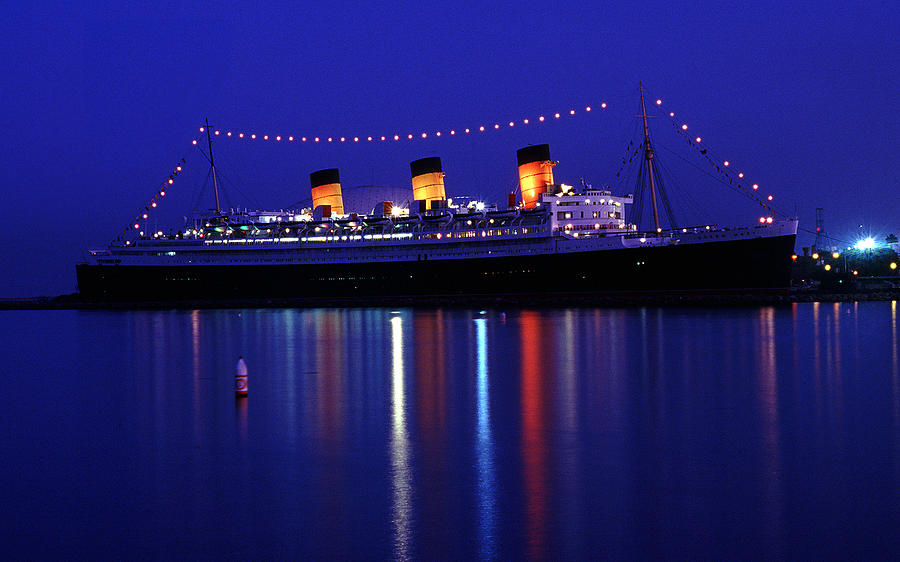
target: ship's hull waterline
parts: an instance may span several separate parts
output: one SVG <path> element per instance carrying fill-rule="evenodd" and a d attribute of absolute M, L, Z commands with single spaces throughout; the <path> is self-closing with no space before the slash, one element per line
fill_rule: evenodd
<path fill-rule="evenodd" d="M 757 292 L 788 289 L 795 233 L 782 235 L 688 244 L 567 252 L 553 252 L 464 259 L 423 259 L 422 255 L 406 261 L 353 263 L 185 265 L 114 265 L 80 264 L 76 267 L 80 296 L 88 301 L 168 301 L 281 298 L 298 299 L 411 296 L 416 297 L 464 295 L 526 295 L 534 297 L 579 293 L 612 293 L 701 291 L 710 292 Z"/>

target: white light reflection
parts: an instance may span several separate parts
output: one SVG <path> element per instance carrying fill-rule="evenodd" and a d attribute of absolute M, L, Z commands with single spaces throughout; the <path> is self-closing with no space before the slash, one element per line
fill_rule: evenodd
<path fill-rule="evenodd" d="M 891 359 L 892 371 L 891 375 L 892 383 L 892 387 L 894 398 L 893 402 L 895 423 L 895 428 L 900 428 L 900 369 L 898 369 L 898 336 L 897 313 L 897 300 L 891 300 L 891 346 L 892 352 Z"/>
<path fill-rule="evenodd" d="M 496 559 L 495 529 L 496 509 L 495 486 L 495 474 L 492 433 L 490 424 L 489 387 L 486 318 L 479 318 L 474 320 L 476 328 L 477 360 L 477 436 L 476 451 L 478 467 L 479 535 L 480 559 Z"/>
<path fill-rule="evenodd" d="M 410 449 L 405 416 L 405 404 L 402 319 L 401 315 L 390 317 L 392 333 L 392 383 L 391 422 L 392 428 L 390 448 L 391 466 L 391 476 L 393 492 L 393 506 L 392 521 L 394 529 L 394 560 L 408 560 L 411 556 L 411 515 L 412 481 L 409 463 Z"/>

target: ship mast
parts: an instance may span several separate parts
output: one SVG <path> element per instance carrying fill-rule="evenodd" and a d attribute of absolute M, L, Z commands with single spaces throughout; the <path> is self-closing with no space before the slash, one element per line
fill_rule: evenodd
<path fill-rule="evenodd" d="M 655 229 L 657 233 L 661 232 L 658 214 L 656 197 L 655 192 L 655 184 L 653 168 L 652 164 L 653 154 L 650 141 L 646 110 L 644 100 L 644 94 L 642 85 L 639 81 L 639 86 L 641 102 L 641 108 L 643 121 L 644 141 L 644 145 L 645 149 L 644 154 L 647 164 L 649 178 L 651 199 L 654 222 Z"/>
<path fill-rule="evenodd" d="M 206 130 L 208 139 L 209 153 L 209 159 L 211 166 L 212 177 L 214 186 L 215 202 L 215 209 L 217 214 L 221 214 L 217 182 L 216 171 L 213 158 L 213 154 L 211 140 L 211 133 L 208 121 L 206 118 Z M 655 202 L 654 204 L 654 211 L 655 209 Z"/>

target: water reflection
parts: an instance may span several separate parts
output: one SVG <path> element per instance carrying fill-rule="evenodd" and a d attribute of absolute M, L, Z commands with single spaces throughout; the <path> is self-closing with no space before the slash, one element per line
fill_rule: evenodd
<path fill-rule="evenodd" d="M 895 481 L 900 483 L 900 370 L 898 370 L 898 336 L 897 313 L 897 300 L 892 300 L 890 304 L 890 323 L 891 337 L 890 341 L 891 353 L 891 369 L 892 405 L 894 425 L 894 461 Z M 897 495 L 900 502 L 900 487 L 898 487 Z"/>
<path fill-rule="evenodd" d="M 202 402 L 200 392 L 200 381 L 201 377 L 200 360 L 200 310 L 194 310 L 190 312 L 191 332 L 191 343 L 192 373 L 193 387 L 194 433 L 195 439 L 199 442 L 201 438 L 200 429 L 202 416 L 201 411 Z"/>
<path fill-rule="evenodd" d="M 235 404 L 237 428 L 240 441 L 243 449 L 246 450 L 248 438 L 248 415 L 249 397 L 245 396 L 235 397 Z"/>
<path fill-rule="evenodd" d="M 753 543 L 766 558 L 796 558 L 806 549 L 819 556 L 828 552 L 797 529 L 825 530 L 824 517 L 860 517 L 869 528 L 880 519 L 894 523 L 900 463 L 900 359 L 896 303 L 811 304 L 733 310 L 635 309 L 509 311 L 509 318 L 463 310 L 387 310 L 213 311 L 129 313 L 125 343 L 109 351 L 124 367 L 98 385 L 124 418 L 90 425 L 114 442 L 125 441 L 135 452 L 118 466 L 131 470 L 151 514 L 131 516 L 163 537 L 175 530 L 199 536 L 251 515 L 258 542 L 289 545 L 268 557 L 409 559 L 425 556 L 496 559 L 660 558 L 675 552 L 686 558 L 735 558 L 745 554 L 739 545 Z M 253 411 L 248 400 L 234 401 L 234 359 L 243 352 L 251 368 Z M 227 482 L 246 482 L 238 501 L 225 502 Z M 167 516 L 181 501 L 190 507 L 188 514 Z"/>
<path fill-rule="evenodd" d="M 762 415 L 762 424 L 764 479 L 763 483 L 765 508 L 767 513 L 766 520 L 765 545 L 769 548 L 765 558 L 777 559 L 782 557 L 780 536 L 783 532 L 782 513 L 782 493 L 781 489 L 782 471 L 780 455 L 778 387 L 778 374 L 775 326 L 775 310 L 771 307 L 760 308 L 758 323 L 758 335 L 759 393 Z"/>
<path fill-rule="evenodd" d="M 567 559 L 577 559 L 577 543 L 583 539 L 584 528 L 581 513 L 583 506 L 580 495 L 582 483 L 579 467 L 581 456 L 578 444 L 578 425 L 582 412 L 579 406 L 579 392 L 578 383 L 579 367 L 583 365 L 583 352 L 601 343 L 584 337 L 584 331 L 579 329 L 578 311 L 568 310 L 562 315 L 560 329 L 556 330 L 554 347 L 547 349 L 554 359 L 553 369 L 556 373 L 558 392 L 550 393 L 550 397 L 556 394 L 554 424 L 557 427 L 557 447 L 564 462 L 555 463 L 556 469 L 552 479 L 559 482 L 560 495 L 563 500 L 560 505 L 568 524 L 562 532 L 560 556 Z"/>
<path fill-rule="evenodd" d="M 520 316 L 521 344 L 520 354 L 521 366 L 522 451 L 525 486 L 527 555 L 531 560 L 545 556 L 546 537 L 547 501 L 546 483 L 547 479 L 544 399 L 542 354 L 544 345 L 541 335 L 541 317 L 536 311 L 523 311 Z"/>
<path fill-rule="evenodd" d="M 411 557 L 412 480 L 410 464 L 410 447 L 406 423 L 404 380 L 405 375 L 404 362 L 403 318 L 399 315 L 395 315 L 390 318 L 391 328 L 391 424 L 390 454 L 391 460 L 391 479 L 393 494 L 392 520 L 394 529 L 394 559 L 407 560 Z"/>
<path fill-rule="evenodd" d="M 410 423 L 415 428 L 419 465 L 415 474 L 422 475 L 417 479 L 415 507 L 418 514 L 445 513 L 447 505 L 456 498 L 449 492 L 447 484 L 452 478 L 452 458 L 448 443 L 448 366 L 455 339 L 448 323 L 448 317 L 445 311 L 416 310 L 413 314 L 410 351 L 414 356 L 414 363 L 409 370 L 411 383 L 407 388 L 410 410 L 416 413 Z M 445 545 L 446 550 L 452 548 L 459 541 L 449 525 L 439 525 L 428 529 L 426 539 L 433 544 Z"/>
<path fill-rule="evenodd" d="M 496 489 L 492 430 L 491 432 L 488 362 L 487 318 L 479 318 L 474 320 L 476 328 L 476 347 L 477 377 L 476 397 L 477 409 L 476 449 L 478 468 L 479 555 L 481 559 L 495 559 L 497 555 L 495 531 L 496 521 Z"/>
<path fill-rule="evenodd" d="M 891 331 L 891 365 L 894 412 L 899 428 L 900 426 L 900 370 L 898 370 L 898 342 L 897 309 L 897 301 L 893 300 L 891 303 L 890 317 Z"/>
<path fill-rule="evenodd" d="M 346 365 L 345 339 L 341 329 L 345 313 L 337 311 L 313 310 L 315 332 L 314 345 L 317 390 L 318 413 L 317 426 L 325 457 L 330 459 L 343 453 L 341 446 L 345 416 L 343 409 L 344 401 L 344 379 L 347 374 Z"/>

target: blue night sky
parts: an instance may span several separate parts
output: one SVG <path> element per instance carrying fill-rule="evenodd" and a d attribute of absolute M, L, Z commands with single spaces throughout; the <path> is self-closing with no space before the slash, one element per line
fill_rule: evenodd
<path fill-rule="evenodd" d="M 4 5 L 0 19 L 0 51 L 4 77 L 0 91 L 3 186 L 0 255 L 8 267 L 0 285 L 0 298 L 74 292 L 74 265 L 86 248 L 107 244 L 145 206 L 182 156 L 187 166 L 152 219 L 162 228 L 178 227 L 194 205 L 212 206 L 203 157 L 191 144 L 205 118 L 222 131 L 315 137 L 415 134 L 498 123 L 505 127 L 483 134 L 369 145 L 282 143 L 216 138 L 216 161 L 224 179 L 225 201 L 233 206 L 281 208 L 309 198 L 309 172 L 338 166 L 349 209 L 367 213 L 376 199 L 409 199 L 409 161 L 426 156 L 442 156 L 448 195 L 472 195 L 501 203 L 516 183 L 515 150 L 532 143 L 550 143 L 557 182 L 607 184 L 616 192 L 634 192 L 634 186 L 616 184 L 615 174 L 637 129 L 638 81 L 712 151 L 775 196 L 775 207 L 813 230 L 816 207 L 824 207 L 827 233 L 848 242 L 862 234 L 900 234 L 898 185 L 900 132 L 900 11 L 896 3 L 650 2 L 636 3 L 337 3 L 219 3 L 193 8 L 146 3 Z M 759 218 L 759 207 L 698 171 L 704 164 L 673 131 L 667 117 L 651 119 L 659 152 L 678 181 L 668 189 L 682 222 L 750 223 Z M 506 123 L 575 108 L 577 113 L 553 122 L 509 128 Z M 372 184 L 394 186 L 390 191 L 354 187 Z M 803 232 L 796 246 L 810 245 L 814 237 Z"/>

